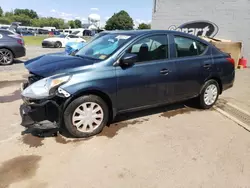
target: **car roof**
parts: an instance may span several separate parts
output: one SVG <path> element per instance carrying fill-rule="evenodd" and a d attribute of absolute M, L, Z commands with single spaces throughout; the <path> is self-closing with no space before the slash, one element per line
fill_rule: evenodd
<path fill-rule="evenodd" d="M 103 33 L 108 33 L 130 35 L 141 36 L 147 34 L 160 34 L 164 33 L 168 34 L 179 35 L 185 37 L 186 37 L 200 41 L 208 45 L 210 45 L 210 43 L 203 39 L 194 35 L 179 31 L 171 30 L 158 30 L 146 29 L 144 30 L 113 30 L 111 31 L 107 30 L 100 32 Z"/>
<path fill-rule="evenodd" d="M 150 34 L 153 33 L 151 34 L 160 33 L 184 33 L 182 32 L 170 30 L 156 30 L 147 29 L 143 30 L 111 30 L 113 31 L 106 30 L 102 32 L 108 33 L 121 34 L 136 35 Z"/>
<path fill-rule="evenodd" d="M 14 31 L 6 29 L 0 29 L 0 32 L 3 31 L 7 32 L 6 31 L 8 32 L 15 33 Z"/>
<path fill-rule="evenodd" d="M 9 32 L 14 33 L 12 31 L 5 29 L 0 29 L 0 32 L 3 33 Z"/>

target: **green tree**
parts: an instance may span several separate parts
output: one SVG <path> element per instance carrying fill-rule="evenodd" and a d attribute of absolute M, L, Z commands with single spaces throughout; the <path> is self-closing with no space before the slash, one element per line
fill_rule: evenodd
<path fill-rule="evenodd" d="M 68 21 L 68 23 L 69 27 L 74 28 L 76 28 L 75 22 L 72 20 Z"/>
<path fill-rule="evenodd" d="M 3 16 L 3 11 L 0 5 L 0 17 Z"/>
<path fill-rule="evenodd" d="M 62 29 L 64 26 L 64 20 L 62 19 L 57 18 L 53 18 L 52 21 L 51 25 L 54 27 L 56 27 L 58 29 Z"/>
<path fill-rule="evenodd" d="M 38 27 L 42 27 L 46 26 L 55 27 L 58 29 L 62 29 L 64 26 L 64 20 L 62 19 L 50 17 L 41 17 L 43 18 L 36 19 L 32 19 L 31 24 L 33 26 Z"/>
<path fill-rule="evenodd" d="M 134 24 L 133 21 L 133 20 L 126 11 L 123 10 L 119 12 L 114 14 L 112 17 L 107 20 L 105 28 L 107 30 L 129 30 L 133 29 Z"/>
<path fill-rule="evenodd" d="M 80 20 L 76 19 L 75 21 L 74 19 L 75 27 L 77 28 L 81 28 L 82 26 L 82 24 Z"/>
<path fill-rule="evenodd" d="M 151 25 L 149 24 L 141 23 L 140 25 L 139 23 L 138 29 L 151 29 Z"/>
<path fill-rule="evenodd" d="M 68 23 L 64 23 L 63 27 L 60 29 L 68 29 L 69 28 L 69 24 Z"/>
<path fill-rule="evenodd" d="M 29 9 L 15 9 L 14 11 L 14 15 L 25 15 L 32 19 L 38 18 L 38 14 L 33 10 Z"/>
<path fill-rule="evenodd" d="M 14 15 L 13 12 L 5 12 L 4 16 L 5 14 L 5 17 L 10 17 Z"/>
<path fill-rule="evenodd" d="M 11 20 L 9 18 L 5 17 L 0 17 L 0 24 L 11 24 Z"/>
<path fill-rule="evenodd" d="M 13 22 L 21 22 L 22 25 L 29 26 L 33 23 L 32 22 L 29 16 L 22 14 L 18 15 L 14 15 L 9 17 L 9 19 Z"/>

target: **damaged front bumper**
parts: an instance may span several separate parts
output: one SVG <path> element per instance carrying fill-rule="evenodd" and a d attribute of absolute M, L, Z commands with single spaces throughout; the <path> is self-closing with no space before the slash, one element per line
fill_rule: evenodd
<path fill-rule="evenodd" d="M 45 99 L 39 100 L 29 99 L 22 96 L 23 103 L 20 107 L 20 115 L 22 119 L 21 124 L 23 126 L 26 128 L 36 128 L 45 129 L 56 128 L 60 128 L 62 120 L 62 110 L 67 99 L 63 94 L 58 93 L 58 95 Z M 22 83 L 21 86 L 21 90 L 23 91 L 30 84 L 26 83 Z"/>
<path fill-rule="evenodd" d="M 29 103 L 31 104 L 24 102 L 20 107 L 20 114 L 22 118 L 22 120 L 21 125 L 27 128 L 34 127 L 38 127 L 36 126 L 47 128 L 59 128 L 61 123 L 61 109 L 60 107 L 55 101 L 51 100 L 45 100 L 45 101 L 38 103 Z"/>

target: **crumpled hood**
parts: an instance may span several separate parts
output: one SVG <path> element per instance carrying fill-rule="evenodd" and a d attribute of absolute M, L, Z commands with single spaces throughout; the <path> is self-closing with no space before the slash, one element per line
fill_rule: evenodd
<path fill-rule="evenodd" d="M 99 60 L 96 60 L 85 58 L 67 55 L 54 54 L 50 54 L 48 55 L 43 55 L 29 60 L 24 63 L 25 67 L 32 73 L 43 77 L 53 76 L 52 75 L 64 72 L 66 72 L 70 69 L 81 67 L 93 64 Z"/>

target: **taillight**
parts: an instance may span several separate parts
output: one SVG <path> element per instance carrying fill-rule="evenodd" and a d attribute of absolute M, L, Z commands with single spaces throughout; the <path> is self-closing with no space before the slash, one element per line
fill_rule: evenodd
<path fill-rule="evenodd" d="M 234 59 L 230 57 L 231 58 L 227 58 L 228 62 L 233 63 L 231 64 L 235 65 L 235 63 Z"/>
<path fill-rule="evenodd" d="M 20 45 L 24 45 L 24 41 L 21 39 L 17 39 L 17 41 Z"/>
<path fill-rule="evenodd" d="M 8 35 L 8 36 L 13 38 L 17 40 L 17 44 L 18 43 L 22 45 L 24 45 L 24 41 L 22 36 L 20 35 Z M 20 37 L 19 38 L 19 36 L 20 36 Z"/>

